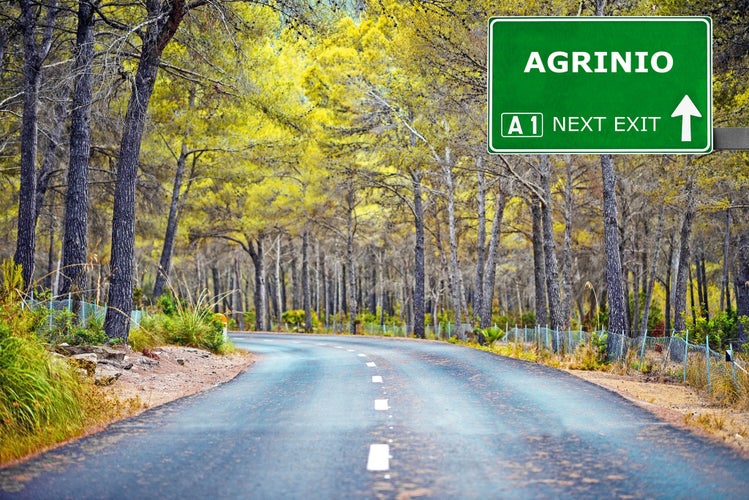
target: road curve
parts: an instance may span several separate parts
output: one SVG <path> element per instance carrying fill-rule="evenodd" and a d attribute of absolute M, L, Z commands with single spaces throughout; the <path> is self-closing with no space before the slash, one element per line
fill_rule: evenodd
<path fill-rule="evenodd" d="M 106 430 L 0 471 L 0 498 L 166 498 L 599 498 L 745 498 L 749 492 L 749 462 L 730 450 L 665 424 L 620 396 L 553 369 L 445 343 L 386 338 L 250 334 L 233 336 L 234 343 L 259 355 L 258 363 L 231 382 L 117 423 Z"/>

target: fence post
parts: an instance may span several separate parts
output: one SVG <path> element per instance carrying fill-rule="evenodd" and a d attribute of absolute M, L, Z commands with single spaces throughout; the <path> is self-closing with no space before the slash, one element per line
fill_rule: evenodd
<path fill-rule="evenodd" d="M 641 348 L 640 362 L 639 366 L 640 372 L 642 372 L 644 357 L 645 350 L 647 338 L 647 329 L 645 329 L 644 335 Z"/>
<path fill-rule="evenodd" d="M 683 382 L 686 382 L 687 374 L 688 356 L 689 340 L 688 342 L 689 337 L 688 328 L 685 333 L 685 346 L 684 363 L 683 378 Z"/>
<path fill-rule="evenodd" d="M 619 360 L 622 361 L 624 357 L 624 344 L 625 338 L 624 334 L 619 335 L 612 332 L 612 334 L 621 336 L 620 337 L 620 351 Z"/>
<path fill-rule="evenodd" d="M 50 294 L 49 305 L 49 331 L 51 332 L 53 329 L 53 305 L 52 294 Z"/>
<path fill-rule="evenodd" d="M 711 384 L 710 361 L 710 356 L 709 339 L 709 335 L 706 335 L 705 344 L 706 342 L 706 356 L 707 374 L 707 378 L 708 394 L 711 394 Z"/>

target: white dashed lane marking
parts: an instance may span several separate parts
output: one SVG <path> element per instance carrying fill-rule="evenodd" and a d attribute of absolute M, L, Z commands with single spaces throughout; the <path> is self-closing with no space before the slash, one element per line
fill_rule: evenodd
<path fill-rule="evenodd" d="M 371 368 L 372 368 L 376 367 L 376 363 L 374 362 L 367 362 L 366 365 L 367 366 Z"/>
<path fill-rule="evenodd" d="M 374 409 L 380 411 L 385 411 L 389 410 L 388 400 L 386 399 L 376 399 L 374 402 Z"/>
<path fill-rule="evenodd" d="M 383 383 L 383 380 L 382 376 L 372 376 L 372 383 Z"/>
<path fill-rule="evenodd" d="M 367 471 L 389 471 L 389 445 L 385 444 L 371 444 L 367 464 Z"/>

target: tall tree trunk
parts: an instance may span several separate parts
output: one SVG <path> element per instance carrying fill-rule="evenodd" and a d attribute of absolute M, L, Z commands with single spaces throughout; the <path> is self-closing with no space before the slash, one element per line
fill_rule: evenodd
<path fill-rule="evenodd" d="M 708 285 L 706 271 L 704 248 L 701 248 L 698 261 L 699 263 L 699 270 L 701 278 L 701 295 L 702 299 L 700 305 L 700 314 L 708 321 L 710 320 L 708 294 Z"/>
<path fill-rule="evenodd" d="M 143 35 L 141 53 L 125 117 L 124 128 L 117 165 L 112 224 L 111 275 L 107 310 L 104 328 L 109 337 L 127 341 L 130 325 L 130 313 L 133 308 L 133 285 L 135 218 L 135 196 L 140 148 L 149 103 L 154 87 L 163 50 L 174 35 L 186 13 L 185 0 L 145 0 L 149 21 Z"/>
<path fill-rule="evenodd" d="M 303 298 L 302 298 L 305 320 L 305 333 L 311 333 L 313 329 L 310 282 L 309 261 L 309 229 L 305 226 L 302 236 L 302 274 L 301 278 L 302 294 Z"/>
<path fill-rule="evenodd" d="M 572 244 L 572 219 L 574 207 L 573 206 L 573 181 L 572 162 L 570 159 L 566 164 L 565 208 L 564 214 L 565 225 L 562 258 L 562 300 L 561 307 L 564 324 L 569 325 L 572 308 L 572 252 L 571 248 Z"/>
<path fill-rule="evenodd" d="M 686 195 L 686 205 L 681 228 L 680 237 L 680 241 L 679 262 L 677 270 L 676 284 L 674 298 L 674 329 L 678 332 L 684 332 L 686 329 L 686 315 L 687 283 L 689 278 L 690 264 L 690 243 L 695 206 L 694 179 L 690 177 L 687 181 L 685 193 Z"/>
<path fill-rule="evenodd" d="M 160 258 L 159 266 L 155 282 L 153 294 L 155 298 L 159 297 L 163 292 L 163 288 L 169 277 L 173 252 L 180 215 L 180 201 L 186 162 L 188 154 L 187 144 L 183 142 L 181 148 L 180 154 L 177 160 L 175 175 L 164 241 Z"/>
<path fill-rule="evenodd" d="M 548 325 L 546 282 L 546 275 L 544 257 L 542 219 L 540 201 L 533 194 L 530 203 L 532 219 L 532 243 L 534 267 L 535 302 L 535 308 L 536 324 L 541 325 Z"/>
<path fill-rule="evenodd" d="M 484 282 L 476 286 L 483 287 L 482 299 L 481 322 L 481 328 L 487 328 L 491 326 L 493 302 L 496 277 L 496 269 L 499 252 L 502 221 L 507 198 L 503 188 L 500 186 L 495 204 L 495 211 L 492 226 L 484 276 Z"/>
<path fill-rule="evenodd" d="M 548 155 L 542 155 L 540 159 L 541 186 L 543 190 L 544 198 L 541 204 L 541 209 L 544 243 L 544 249 L 547 291 L 550 320 L 550 326 L 552 330 L 559 331 L 566 330 L 567 326 L 564 320 L 561 305 L 558 264 L 555 247 L 555 242 L 552 215 L 551 172 L 551 163 Z M 556 343 L 554 349 L 555 353 L 557 349 Z"/>
<path fill-rule="evenodd" d="M 730 310 L 730 300 L 729 263 L 728 265 L 729 256 L 731 233 L 731 213 L 730 209 L 726 209 L 726 219 L 724 235 L 723 250 L 723 262 L 721 280 L 721 284 L 720 307 L 721 311 L 726 311 Z M 727 295 L 729 300 L 726 301 Z"/>
<path fill-rule="evenodd" d="M 235 256 L 233 263 L 234 286 L 232 290 L 233 302 L 233 315 L 240 331 L 245 331 L 244 316 L 242 294 L 242 280 L 239 259 Z"/>
<path fill-rule="evenodd" d="M 352 335 L 357 333 L 356 324 L 358 309 L 356 279 L 357 275 L 354 258 L 354 238 L 356 230 L 355 224 L 356 224 L 354 211 L 356 206 L 356 197 L 355 188 L 352 182 L 349 182 L 346 198 L 347 208 L 347 232 L 346 245 L 348 269 L 348 290 L 349 312 L 349 331 Z"/>
<path fill-rule="evenodd" d="M 73 102 L 71 114 L 70 153 L 65 204 L 65 219 L 63 241 L 63 266 L 65 270 L 62 285 L 62 293 L 72 292 L 77 296 L 85 289 L 88 234 L 88 220 L 89 198 L 88 185 L 91 139 L 91 109 L 93 101 L 92 81 L 93 75 L 95 10 L 93 3 L 86 0 L 80 0 L 78 9 L 75 53 Z"/>
<path fill-rule="evenodd" d="M 415 244 L 414 263 L 413 322 L 413 328 L 414 336 L 418 338 L 425 338 L 425 265 L 425 254 L 424 215 L 422 195 L 422 181 L 421 172 L 415 171 L 411 175 L 414 200 Z"/>
<path fill-rule="evenodd" d="M 736 304 L 737 312 L 738 317 L 743 319 L 739 322 L 738 331 L 739 349 L 748 342 L 749 326 L 747 323 L 749 320 L 749 232 L 744 231 L 739 238 L 739 245 L 737 251 L 737 268 L 735 274 Z"/>
<path fill-rule="evenodd" d="M 655 281 L 657 275 L 664 221 L 664 213 L 665 205 L 660 203 L 658 220 L 656 232 L 654 240 L 652 259 L 649 272 L 649 280 L 646 284 L 646 293 L 643 308 L 642 318 L 640 326 L 640 334 L 644 335 L 647 329 L 648 321 Z"/>
<path fill-rule="evenodd" d="M 276 313 L 276 320 L 278 321 L 279 325 L 283 323 L 283 318 L 282 316 L 285 309 L 285 304 L 283 298 L 283 284 L 281 262 L 281 235 L 279 234 L 276 241 L 276 247 L 275 264 L 273 276 L 275 283 L 274 289 L 276 293 L 272 295 Z"/>
<path fill-rule="evenodd" d="M 220 299 L 219 301 L 220 293 L 220 278 L 219 271 L 215 264 L 211 266 L 211 272 L 213 284 L 213 292 L 214 312 L 218 313 L 221 312 L 220 307 Z"/>
<path fill-rule="evenodd" d="M 14 258 L 15 263 L 21 265 L 24 285 L 28 289 L 32 288 L 35 263 L 35 228 L 38 207 L 36 205 L 37 179 L 38 119 L 39 91 L 42 77 L 41 72 L 43 63 L 49 51 L 58 8 L 55 0 L 48 6 L 41 42 L 37 41 L 37 21 L 36 16 L 37 4 L 29 0 L 19 0 L 21 10 L 20 25 L 23 37 L 24 64 L 23 71 L 23 86 L 24 92 L 21 134 L 19 208 L 17 224 L 17 242 Z"/>
<path fill-rule="evenodd" d="M 252 259 L 255 272 L 254 305 L 255 309 L 255 331 L 262 332 L 267 330 L 265 318 L 266 318 L 267 308 L 266 280 L 262 239 L 262 234 L 254 242 L 250 240 L 246 249 Z"/>
<path fill-rule="evenodd" d="M 608 331 L 613 334 L 625 335 L 627 331 L 626 310 L 619 242 L 618 215 L 616 191 L 616 180 L 612 155 L 604 153 L 601 157 L 601 168 L 603 184 L 604 243 L 606 258 L 606 273 L 609 314 Z M 609 335 L 608 342 L 608 356 L 613 356 L 615 347 L 615 335 Z"/>
<path fill-rule="evenodd" d="M 485 174 L 481 162 L 481 156 L 476 161 L 478 181 L 477 191 L 478 213 L 477 240 L 476 274 L 475 285 L 476 291 L 474 304 L 474 316 L 478 318 L 483 328 L 484 294 L 485 258 L 486 240 L 486 187 Z"/>
<path fill-rule="evenodd" d="M 450 150 L 447 148 L 445 156 L 445 164 L 443 168 L 443 172 L 447 190 L 448 206 L 448 222 L 450 253 L 450 271 L 451 295 L 455 326 L 455 330 L 460 338 L 463 339 L 463 333 L 461 328 L 462 316 L 461 303 L 460 274 L 457 247 L 457 239 L 455 219 L 455 210 L 454 187 L 450 154 Z"/>

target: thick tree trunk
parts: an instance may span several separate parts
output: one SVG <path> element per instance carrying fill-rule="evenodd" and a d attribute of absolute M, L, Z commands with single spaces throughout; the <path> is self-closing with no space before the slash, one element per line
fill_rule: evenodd
<path fill-rule="evenodd" d="M 542 219 L 540 202 L 532 195 L 532 199 L 530 203 L 532 219 L 532 244 L 534 267 L 534 278 L 535 292 L 534 290 L 536 324 L 541 325 L 548 325 L 546 283 L 542 226 Z"/>
<path fill-rule="evenodd" d="M 411 176 L 414 199 L 415 242 L 414 265 L 413 320 L 413 328 L 414 336 L 418 338 L 425 338 L 425 266 L 425 251 L 424 216 L 422 195 L 421 172 L 413 172 Z"/>
<path fill-rule="evenodd" d="M 674 298 L 674 329 L 678 332 L 684 332 L 686 329 L 686 310 L 687 286 L 689 278 L 690 264 L 690 243 L 695 207 L 694 179 L 688 178 L 686 188 L 686 205 L 680 233 L 680 248 L 675 291 Z"/>
<path fill-rule="evenodd" d="M 567 326 L 564 320 L 561 306 L 558 263 L 556 254 L 554 232 L 552 217 L 551 170 L 551 164 L 548 155 L 541 155 L 540 162 L 541 184 L 545 198 L 541 204 L 542 225 L 543 229 L 546 282 L 551 330 L 558 331 L 566 330 Z M 553 350 L 557 350 L 555 345 Z"/>
<path fill-rule="evenodd" d="M 609 314 L 608 330 L 610 334 L 608 340 L 608 353 L 610 357 L 614 354 L 615 340 L 614 334 L 625 335 L 627 331 L 626 310 L 619 243 L 618 215 L 616 191 L 616 180 L 613 161 L 613 157 L 609 154 L 601 155 L 601 168 L 603 184 L 603 208 L 604 230 L 604 241 L 606 260 L 606 273 Z"/>
<path fill-rule="evenodd" d="M 499 252 L 502 221 L 507 198 L 504 190 L 500 187 L 496 200 L 494 218 L 491 231 L 488 253 L 486 263 L 486 270 L 484 274 L 484 282 L 476 286 L 483 287 L 482 299 L 481 322 L 481 328 L 487 328 L 491 326 L 493 302 L 496 277 L 496 269 Z"/>
<path fill-rule="evenodd" d="M 93 4 L 86 0 L 80 0 L 77 18 L 74 75 L 75 75 L 71 116 L 70 153 L 65 204 L 65 219 L 63 241 L 63 270 L 62 294 L 71 292 L 77 296 L 85 289 L 88 234 L 88 220 L 89 198 L 88 185 L 91 139 L 91 110 L 93 99 L 92 83 L 93 75 L 95 13 Z"/>
<path fill-rule="evenodd" d="M 233 263 L 234 285 L 232 290 L 233 302 L 233 316 L 237 324 L 240 331 L 244 331 L 245 329 L 242 292 L 242 279 L 239 259 L 235 256 Z"/>
<path fill-rule="evenodd" d="M 259 236 L 255 242 L 249 241 L 247 246 L 247 250 L 252 260 L 255 271 L 255 286 L 253 295 L 255 311 L 255 331 L 262 332 L 267 330 L 265 318 L 266 318 L 267 308 L 266 279 L 264 263 L 264 257 L 262 241 L 262 236 Z"/>
<path fill-rule="evenodd" d="M 135 196 L 139 155 L 148 106 L 153 90 L 163 50 L 174 35 L 185 14 L 184 0 L 173 0 L 162 2 L 158 0 L 148 0 L 146 4 L 149 21 L 143 39 L 140 57 L 125 117 L 123 134 L 117 166 L 112 225 L 111 273 L 108 304 L 104 328 L 109 337 L 127 341 L 130 325 L 130 314 L 133 308 L 133 279 L 135 223 Z"/>
<path fill-rule="evenodd" d="M 20 27 L 23 37 L 24 66 L 23 71 L 23 86 L 24 92 L 21 131 L 19 207 L 17 225 L 17 242 L 14 258 L 15 263 L 21 265 L 24 285 L 28 289 L 32 288 L 35 263 L 35 228 L 38 207 L 36 206 L 37 176 L 36 166 L 38 143 L 38 111 L 42 64 L 48 52 L 51 41 L 51 35 L 57 10 L 56 1 L 48 8 L 47 25 L 41 44 L 37 42 L 36 3 L 29 0 L 19 0 L 21 10 Z"/>

